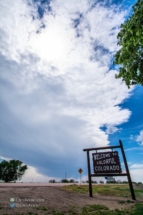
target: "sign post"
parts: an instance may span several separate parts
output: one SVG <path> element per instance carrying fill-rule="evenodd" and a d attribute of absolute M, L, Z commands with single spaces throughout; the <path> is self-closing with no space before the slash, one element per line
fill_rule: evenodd
<path fill-rule="evenodd" d="M 133 200 L 136 200 L 133 188 L 131 179 L 130 174 L 128 167 L 127 161 L 126 158 L 123 147 L 122 141 L 120 139 L 119 141 L 120 145 L 123 157 L 126 170 L 129 184 L 132 197 Z"/>
<path fill-rule="evenodd" d="M 133 188 L 129 171 L 127 163 L 126 158 L 121 140 L 119 140 L 120 145 L 116 146 L 104 147 L 97 148 L 93 148 L 83 149 L 83 151 L 87 151 L 87 160 L 88 170 L 89 188 L 89 196 L 93 198 L 92 191 L 91 177 L 99 177 L 104 176 L 108 177 L 117 176 L 127 176 L 132 197 L 133 200 L 136 200 Z M 126 170 L 126 173 L 122 173 L 121 165 L 120 164 L 120 160 L 118 155 L 118 151 L 111 151 L 101 152 L 97 153 L 98 150 L 109 149 L 113 149 L 115 148 L 120 148 L 122 153 L 125 166 Z M 89 151 L 94 151 L 92 150 L 96 150 L 96 153 L 93 153 L 92 156 L 93 162 L 93 166 L 94 174 L 91 174 L 90 166 L 90 162 Z"/>
<path fill-rule="evenodd" d="M 90 197 L 93 197 L 92 192 L 92 188 L 91 179 L 91 175 L 90 162 L 89 151 L 87 151 L 87 158 L 88 170 L 88 174 L 89 188 L 89 193 Z"/>
<path fill-rule="evenodd" d="M 81 184 L 81 173 L 84 171 L 80 168 L 78 171 L 80 174 L 80 186 Z"/>

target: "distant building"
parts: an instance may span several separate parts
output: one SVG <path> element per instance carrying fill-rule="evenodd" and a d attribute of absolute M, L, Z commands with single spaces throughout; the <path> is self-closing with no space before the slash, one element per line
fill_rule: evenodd
<path fill-rule="evenodd" d="M 105 177 L 106 181 L 106 183 L 115 183 L 115 181 L 116 183 L 115 178 L 111 177 Z"/>
<path fill-rule="evenodd" d="M 122 181 L 120 180 L 115 181 L 118 183 L 122 183 Z"/>

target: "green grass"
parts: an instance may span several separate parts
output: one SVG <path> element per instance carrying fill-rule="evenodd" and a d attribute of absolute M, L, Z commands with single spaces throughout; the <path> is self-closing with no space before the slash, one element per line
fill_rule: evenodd
<path fill-rule="evenodd" d="M 93 195 L 95 194 L 99 194 L 105 196 L 117 196 L 131 198 L 131 194 L 130 192 L 129 185 L 127 184 L 123 185 L 93 185 L 92 187 Z M 68 186 L 64 186 L 63 189 L 69 191 L 81 193 L 85 194 L 89 192 L 89 187 L 85 185 L 70 185 Z M 140 198 L 143 199 L 143 188 L 142 190 L 134 189 L 135 194 L 136 198 Z"/>
<path fill-rule="evenodd" d="M 65 212 L 53 211 L 54 210 L 47 212 L 48 211 L 43 211 L 41 207 L 40 210 L 42 212 L 38 213 L 30 212 L 24 213 L 18 214 L 20 213 L 15 213 L 15 215 L 36 215 L 40 214 L 47 215 L 49 214 L 54 215 L 143 215 L 143 203 L 137 203 L 128 209 L 121 210 L 117 209 L 113 210 L 109 210 L 108 208 L 103 205 L 96 204 L 92 205 L 87 205 L 81 208 L 75 206 L 71 206 L 71 210 L 67 211 L 69 212 Z M 122 203 L 133 203 L 131 202 L 126 201 Z M 9 215 L 7 214 L 2 214 L 5 215 Z"/>

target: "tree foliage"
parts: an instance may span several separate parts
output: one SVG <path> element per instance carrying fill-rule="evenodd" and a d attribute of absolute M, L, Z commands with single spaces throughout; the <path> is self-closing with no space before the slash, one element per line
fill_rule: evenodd
<path fill-rule="evenodd" d="M 143 0 L 138 0 L 136 4 L 133 7 L 133 12 L 132 14 L 127 21 L 123 24 L 121 24 L 121 29 L 117 36 L 118 40 L 118 46 L 119 44 L 122 48 L 118 51 L 117 51 L 114 57 L 115 57 L 114 64 L 116 64 L 120 65 L 119 72 L 118 76 L 117 74 L 115 78 L 122 78 L 123 82 L 124 80 L 129 89 L 131 87 L 130 86 L 135 84 L 139 84 L 143 85 Z"/>
<path fill-rule="evenodd" d="M 27 165 L 21 165 L 24 163 L 18 160 L 14 160 L 6 161 L 5 160 L 0 163 L 0 180 L 7 182 L 14 181 L 15 181 L 19 179 L 19 181 L 24 173 L 25 173 L 26 169 L 28 169 Z"/>
<path fill-rule="evenodd" d="M 68 183 L 70 182 L 66 179 L 62 179 L 61 182 L 62 183 Z"/>

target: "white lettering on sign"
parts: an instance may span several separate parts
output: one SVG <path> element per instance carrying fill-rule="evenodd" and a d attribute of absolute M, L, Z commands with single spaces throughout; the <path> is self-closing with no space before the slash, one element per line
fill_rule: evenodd
<path fill-rule="evenodd" d="M 98 161 L 97 160 L 97 164 L 101 165 L 104 164 L 116 164 L 115 160 L 113 159 L 115 158 L 109 158 L 109 159 Z"/>
<path fill-rule="evenodd" d="M 100 172 L 100 171 L 102 172 L 105 171 L 103 172 L 110 171 L 120 170 L 120 169 L 119 165 L 107 166 L 108 165 L 104 166 L 95 166 L 95 173 L 96 171 Z"/>
<path fill-rule="evenodd" d="M 95 173 L 117 173 L 122 171 L 121 168 L 120 162 L 119 158 L 118 153 L 117 151 L 113 152 L 110 151 L 110 152 L 93 153 L 92 155 L 93 157 L 93 166 Z"/>
<path fill-rule="evenodd" d="M 101 159 L 110 157 L 110 153 L 105 153 L 107 154 L 102 153 L 104 154 L 101 153 L 101 154 L 94 155 L 94 159 L 96 160 L 100 160 Z"/>

